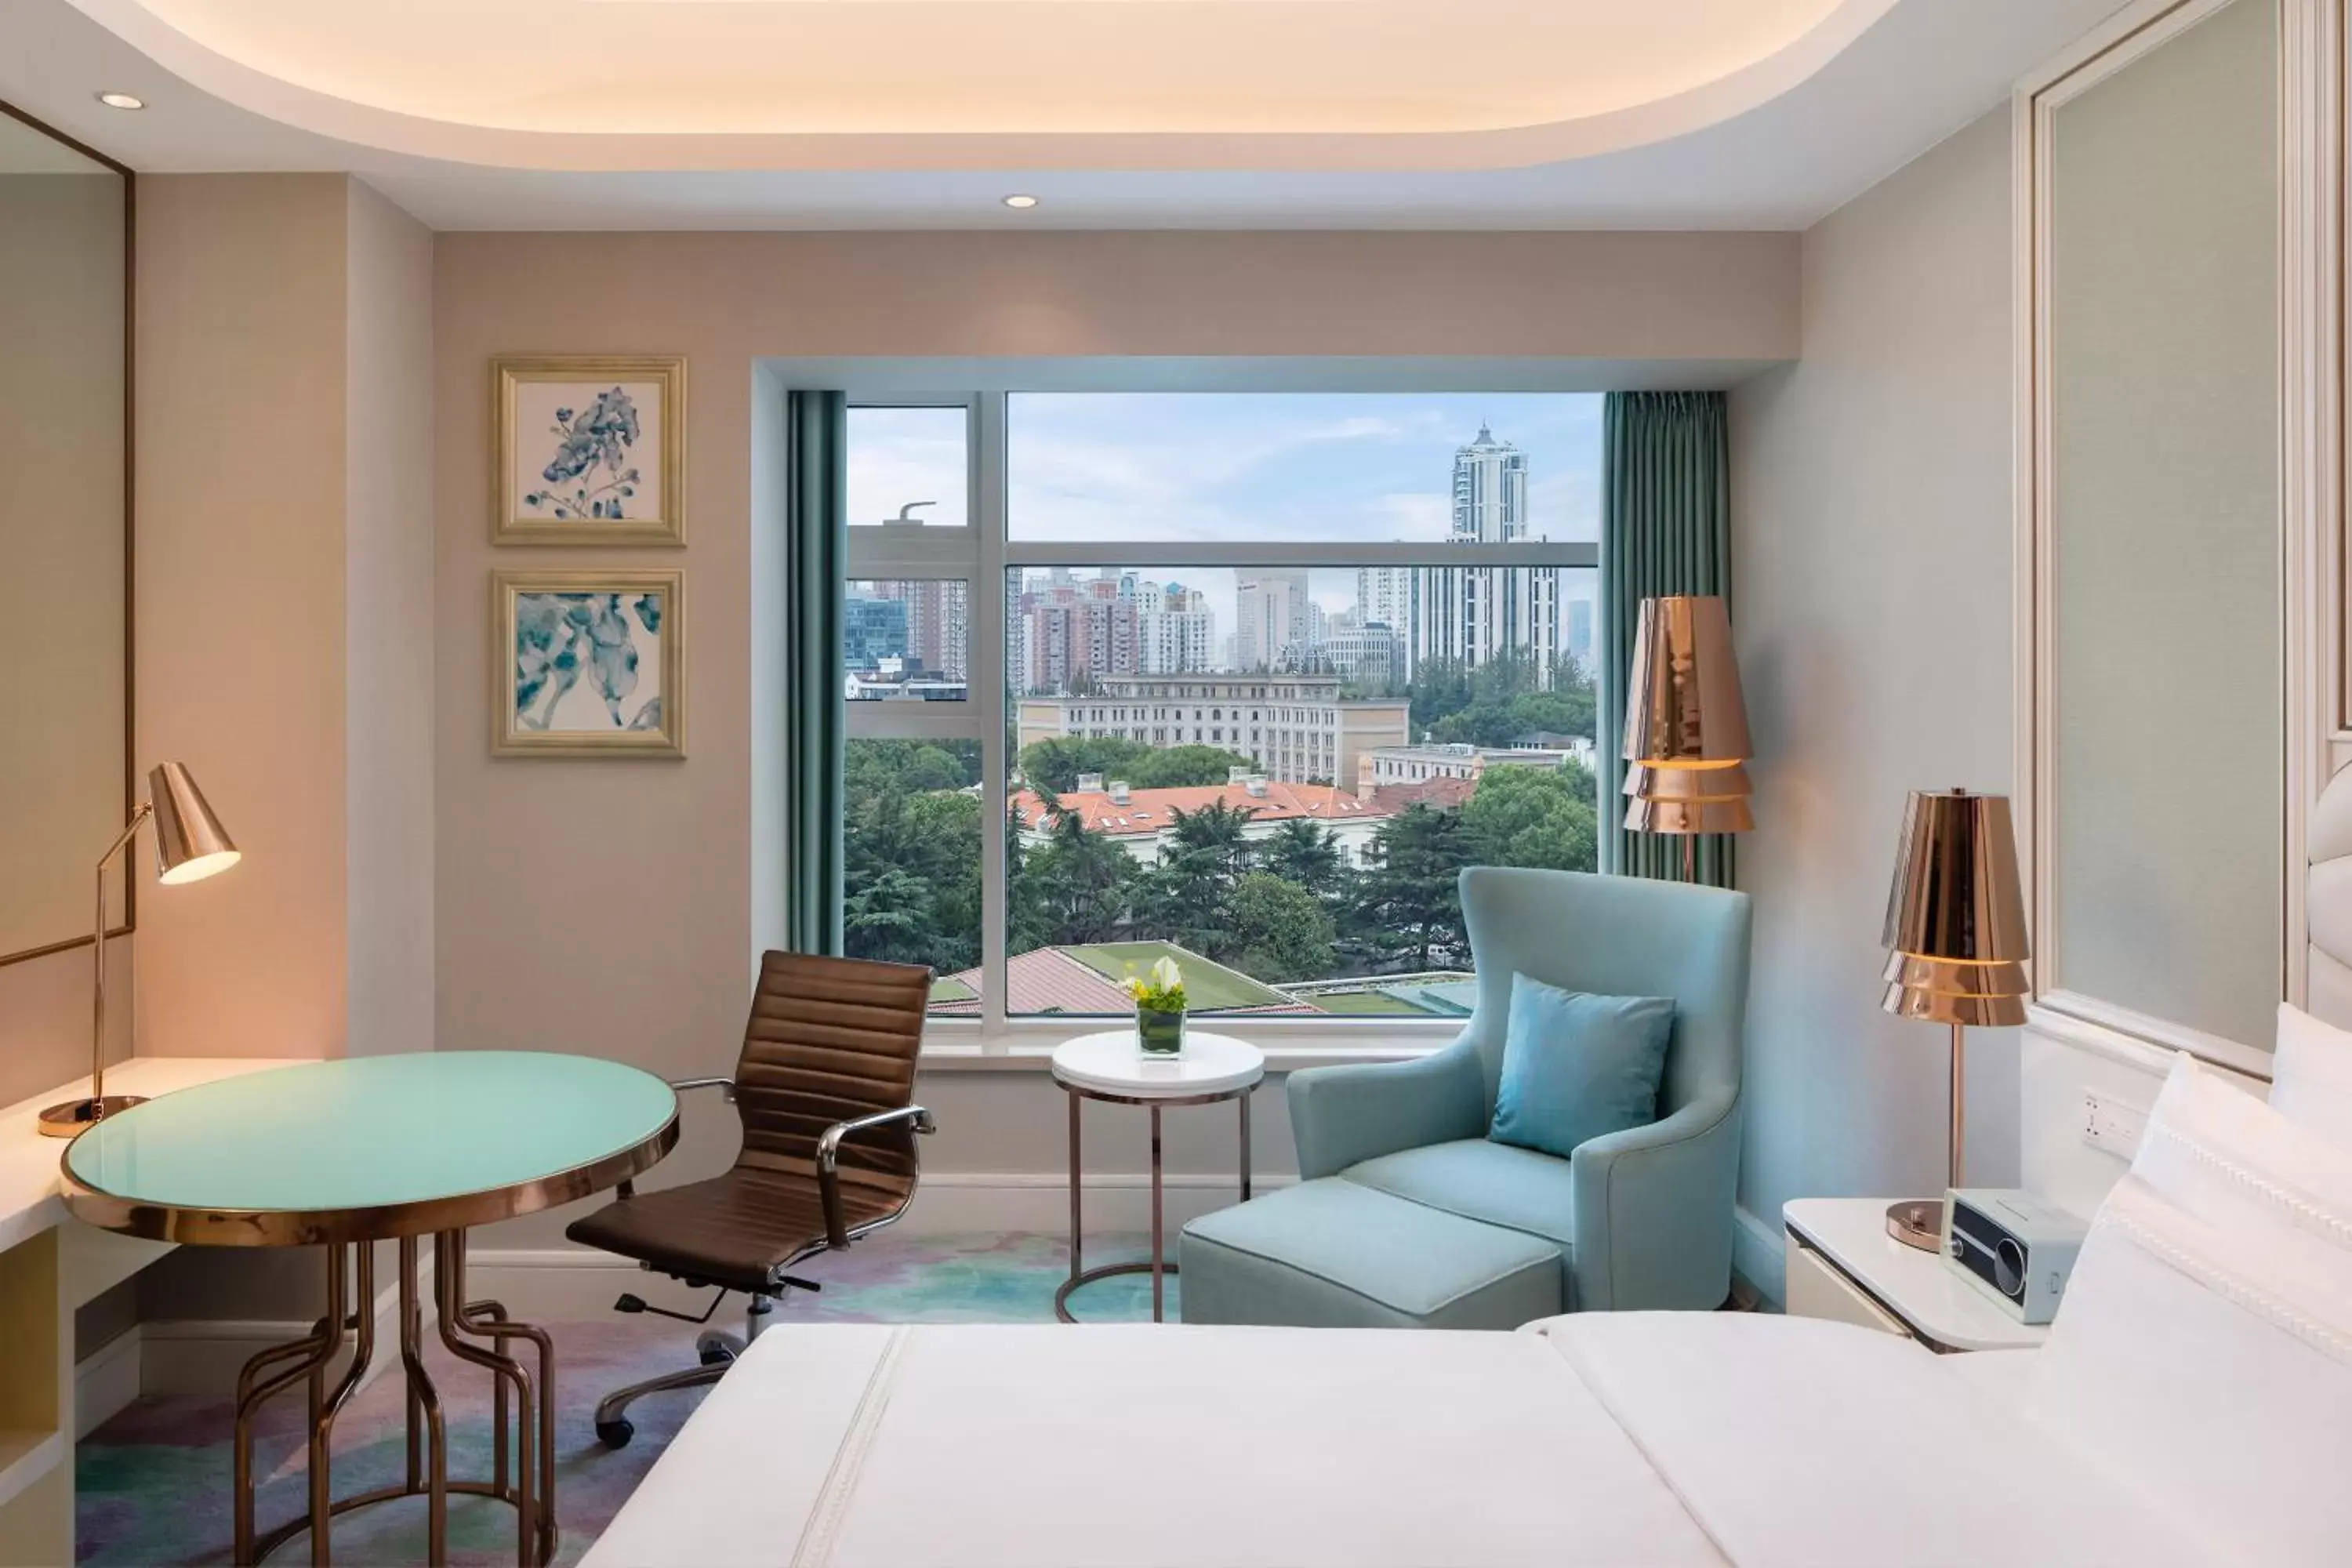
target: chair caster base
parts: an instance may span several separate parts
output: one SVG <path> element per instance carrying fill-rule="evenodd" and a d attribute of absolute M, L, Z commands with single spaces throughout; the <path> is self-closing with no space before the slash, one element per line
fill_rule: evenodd
<path fill-rule="evenodd" d="M 705 1367 L 722 1367 L 731 1364 L 740 1352 L 741 1345 L 731 1334 L 711 1331 L 698 1336 L 697 1352 L 699 1363 Z"/>
<path fill-rule="evenodd" d="M 625 1447 L 634 1436 L 634 1424 L 625 1418 L 616 1418 L 609 1420 L 597 1420 L 594 1425 L 595 1436 L 607 1449 L 617 1450 Z"/>

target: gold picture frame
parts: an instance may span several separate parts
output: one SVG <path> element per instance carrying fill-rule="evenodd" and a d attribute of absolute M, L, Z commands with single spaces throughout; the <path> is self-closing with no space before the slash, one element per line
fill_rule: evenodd
<path fill-rule="evenodd" d="M 676 570 L 581 568 L 492 572 L 491 652 L 491 752 L 507 757 L 682 758 L 685 709 L 684 573 Z"/>
<path fill-rule="evenodd" d="M 493 544 L 506 546 L 683 545 L 686 362 L 683 356 L 502 355 L 491 360 Z"/>

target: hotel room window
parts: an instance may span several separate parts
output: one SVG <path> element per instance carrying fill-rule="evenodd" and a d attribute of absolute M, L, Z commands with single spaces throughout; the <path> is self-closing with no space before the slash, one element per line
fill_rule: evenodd
<path fill-rule="evenodd" d="M 1600 398 L 1585 395 L 1012 394 L 850 409 L 848 944 L 853 954 L 927 961 L 940 972 L 932 1012 L 995 1030 L 1042 1016 L 1116 1015 L 1129 1008 L 1116 981 L 1169 953 L 1184 964 L 1195 1010 L 1310 1028 L 1317 1018 L 1435 1024 L 1467 1012 L 1473 982 L 1454 882 L 1467 863 L 1593 868 L 1604 820 L 1593 769 Z"/>

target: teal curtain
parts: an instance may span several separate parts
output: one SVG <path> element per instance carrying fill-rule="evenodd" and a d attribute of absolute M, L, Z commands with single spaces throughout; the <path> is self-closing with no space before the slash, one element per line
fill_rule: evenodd
<path fill-rule="evenodd" d="M 1729 595 L 1727 399 L 1722 392 L 1610 394 L 1605 400 L 1598 749 L 1606 817 L 1601 837 L 1602 869 L 1653 878 L 1682 879 L 1685 844 L 1683 837 L 1623 831 L 1622 748 L 1633 643 L 1642 599 L 1674 594 Z M 1729 888 L 1734 879 L 1733 839 L 1727 835 L 1702 835 L 1695 847 L 1697 881 Z"/>
<path fill-rule="evenodd" d="M 845 599 L 846 563 L 846 406 L 843 393 L 792 392 L 787 403 L 786 699 L 786 942 L 796 952 L 841 954 L 844 938 Z"/>

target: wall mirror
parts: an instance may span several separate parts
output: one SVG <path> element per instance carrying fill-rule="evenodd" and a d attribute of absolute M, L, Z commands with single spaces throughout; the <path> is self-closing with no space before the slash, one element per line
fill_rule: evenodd
<path fill-rule="evenodd" d="M 2034 94 L 2030 108 L 2032 290 L 2029 516 L 2033 637 L 2021 661 L 2031 683 L 2036 994 L 2044 1007 L 2247 1068 L 2267 1049 L 2284 981 L 2287 917 L 2280 353 L 2280 29 L 2277 0 L 2185 0 L 2065 77 Z"/>
<path fill-rule="evenodd" d="M 0 964 L 87 942 L 93 920 L 91 869 L 128 813 L 130 486 L 128 473 L 130 174 L 0 105 L 0 580 L 5 583 L 7 742 L 0 746 Z M 110 915 L 121 930 L 131 924 L 124 889 L 114 889 Z"/>

